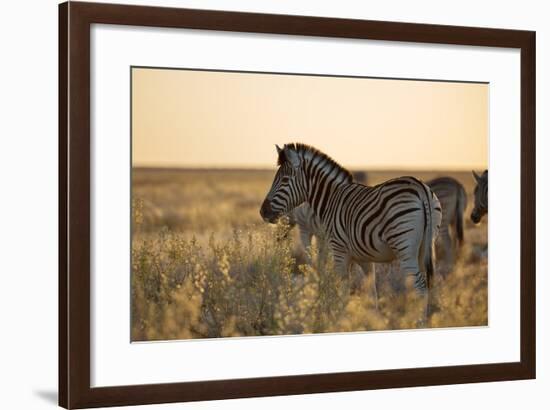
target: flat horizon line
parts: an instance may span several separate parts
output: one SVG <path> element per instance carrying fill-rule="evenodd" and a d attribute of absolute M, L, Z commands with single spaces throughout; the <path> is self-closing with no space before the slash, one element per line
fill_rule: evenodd
<path fill-rule="evenodd" d="M 223 172 L 232 171 L 236 172 L 249 171 L 274 171 L 277 167 L 263 167 L 259 166 L 255 167 L 226 167 L 206 166 L 196 167 L 174 166 L 154 166 L 132 165 L 132 170 L 149 171 L 160 171 L 169 172 L 180 171 L 184 172 L 195 171 L 216 171 Z M 375 172 L 400 172 L 404 171 L 425 172 L 470 172 L 473 170 L 483 170 L 488 168 L 486 165 L 485 167 L 469 168 L 397 168 L 377 168 L 347 167 L 347 169 L 352 172 L 358 171 Z"/>

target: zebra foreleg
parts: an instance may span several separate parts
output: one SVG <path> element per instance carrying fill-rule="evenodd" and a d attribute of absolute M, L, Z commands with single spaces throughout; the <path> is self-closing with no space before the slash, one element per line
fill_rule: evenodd
<path fill-rule="evenodd" d="M 310 249 L 313 235 L 308 231 L 304 229 L 301 228 L 300 231 L 300 237 L 302 245 L 304 248 L 305 249 Z"/>
<path fill-rule="evenodd" d="M 350 271 L 352 261 L 350 256 L 348 253 L 336 246 L 332 245 L 331 247 L 333 255 L 334 267 L 334 271 L 339 275 L 342 280 L 343 285 L 347 288 L 345 292 L 349 295 L 351 290 L 350 281 L 351 283 Z"/>
<path fill-rule="evenodd" d="M 349 281 L 350 271 L 350 267 L 351 263 L 350 258 L 346 255 L 336 255 L 335 253 L 334 258 L 334 268 L 337 273 L 343 278 Z"/>
<path fill-rule="evenodd" d="M 376 267 L 374 263 L 371 263 L 366 261 L 361 263 L 360 264 L 361 268 L 365 276 L 368 277 L 370 273 L 372 274 L 373 290 L 373 294 L 375 305 L 377 311 L 379 310 L 378 299 L 377 283 L 376 276 Z"/>
<path fill-rule="evenodd" d="M 305 227 L 299 225 L 299 230 L 300 240 L 303 247 L 306 255 L 307 261 L 310 265 L 313 263 L 311 255 L 311 248 L 312 238 L 313 236 L 310 230 L 309 230 Z"/>

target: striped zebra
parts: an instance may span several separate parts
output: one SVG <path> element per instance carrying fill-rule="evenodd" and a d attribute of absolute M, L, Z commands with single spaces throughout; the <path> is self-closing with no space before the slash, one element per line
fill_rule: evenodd
<path fill-rule="evenodd" d="M 456 255 L 452 250 L 456 247 L 459 252 L 463 244 L 464 236 L 463 218 L 467 202 L 467 194 L 462 184 L 455 179 L 450 177 L 440 177 L 431 180 L 426 183 L 435 194 L 440 202 L 442 210 L 442 220 L 438 240 L 446 264 L 452 266 Z M 457 246 L 453 246 L 449 227 L 454 227 L 454 238 Z"/>
<path fill-rule="evenodd" d="M 329 244 L 332 251 L 336 271 L 348 278 L 350 263 L 356 263 L 367 273 L 370 261 L 388 263 L 395 259 L 399 260 L 401 274 L 414 276 L 414 287 L 425 299 L 423 322 L 427 318 L 429 304 L 428 299 L 434 270 L 433 245 L 441 220 L 441 209 L 438 199 L 426 185 L 412 177 L 400 177 L 372 187 L 352 182 L 352 174 L 325 154 L 312 147 L 296 142 L 277 149 L 279 166 L 272 185 L 260 209 L 261 216 L 267 222 L 274 223 L 280 217 L 305 202 L 309 204 L 327 232 Z"/>
<path fill-rule="evenodd" d="M 481 221 L 482 217 L 488 213 L 488 170 L 485 170 L 480 177 L 474 170 L 472 173 L 476 181 L 476 185 L 474 191 L 474 207 L 471 214 L 471 219 L 473 223 L 477 224 Z"/>

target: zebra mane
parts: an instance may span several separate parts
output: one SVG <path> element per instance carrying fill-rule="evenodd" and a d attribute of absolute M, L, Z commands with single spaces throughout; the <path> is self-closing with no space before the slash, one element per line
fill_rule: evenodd
<path fill-rule="evenodd" d="M 352 173 L 342 166 L 336 161 L 328 155 L 317 149 L 309 145 L 301 143 L 290 143 L 285 145 L 285 147 L 293 150 L 303 157 L 305 157 L 308 153 L 310 156 L 310 160 L 316 158 L 320 158 L 324 160 L 335 168 L 339 169 L 340 173 L 344 175 L 348 182 L 353 182 L 353 177 Z M 287 160 L 284 148 L 280 152 L 278 157 L 277 164 L 279 166 L 284 164 Z"/>

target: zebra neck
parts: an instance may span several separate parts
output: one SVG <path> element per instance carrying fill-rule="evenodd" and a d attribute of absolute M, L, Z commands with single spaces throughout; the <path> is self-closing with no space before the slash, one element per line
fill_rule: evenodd
<path fill-rule="evenodd" d="M 317 181 L 311 181 L 308 199 L 308 203 L 314 213 L 320 220 L 325 227 L 328 227 L 330 206 L 334 201 L 335 196 L 340 187 L 345 185 L 347 183 L 338 178 L 330 178 L 329 174 L 325 179 L 321 178 Z"/>

